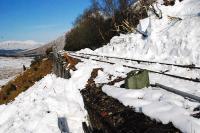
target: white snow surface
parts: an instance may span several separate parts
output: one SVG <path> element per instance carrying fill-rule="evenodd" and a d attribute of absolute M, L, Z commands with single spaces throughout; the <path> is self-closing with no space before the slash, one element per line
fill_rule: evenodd
<path fill-rule="evenodd" d="M 22 72 L 23 70 L 23 65 L 26 65 L 24 66 L 29 67 L 31 63 L 31 62 L 33 59 L 29 57 L 0 57 L 0 87 L 6 83 L 13 78 L 18 74 Z"/>
<path fill-rule="evenodd" d="M 82 98 L 78 89 L 83 89 L 91 73 L 93 68 L 103 68 L 103 71 L 99 71 L 95 82 L 98 84 L 107 83 L 119 77 L 125 77 L 132 69 L 123 67 L 123 65 L 131 65 L 139 67 L 143 67 L 159 71 L 169 70 L 169 73 L 189 77 L 198 78 L 200 74 L 200 70 L 193 70 L 171 66 L 165 66 L 157 64 L 150 65 L 148 64 L 139 64 L 131 62 L 121 61 L 112 59 L 100 58 L 103 60 L 116 62 L 112 65 L 91 60 L 85 60 L 77 65 L 77 71 L 71 72 L 72 76 L 69 80 L 58 78 L 52 74 L 48 75 L 25 92 L 19 95 L 13 102 L 6 105 L 0 105 L 0 133 L 36 133 L 43 132 L 54 133 L 61 132 L 61 128 L 73 133 L 79 133 L 83 132 L 81 125 L 81 121 L 86 121 L 86 111 L 84 107 Z M 180 64 L 194 64 L 200 67 L 200 0 L 184 0 L 180 2 L 176 0 L 176 5 L 167 7 L 158 3 L 158 7 L 162 10 L 163 19 L 158 19 L 151 12 L 149 18 L 141 21 L 140 26 L 142 31 L 147 32 L 148 38 L 143 38 L 141 34 L 135 33 L 113 37 L 109 44 L 94 51 L 87 49 L 82 50 L 76 53 L 90 53 L 95 54 L 130 58 Z M 123 81 L 111 86 L 103 86 L 103 91 L 107 94 L 117 99 L 126 106 L 130 106 L 136 109 L 136 111 L 141 112 L 155 120 L 166 124 L 170 122 L 184 133 L 200 133 L 200 120 L 191 116 L 190 114 L 199 113 L 193 110 L 200 105 L 200 103 L 190 101 L 178 95 L 166 91 L 159 88 L 151 87 L 138 90 L 119 88 Z M 200 84 L 193 82 L 157 74 L 150 73 L 150 83 L 159 83 L 195 95 L 200 96 Z M 67 123 L 65 127 L 60 127 L 58 123 L 61 118 L 66 119 Z M 175 18 L 171 19 L 168 16 L 181 18 L 182 20 Z"/>
<path fill-rule="evenodd" d="M 136 59 L 151 60 L 163 62 L 182 64 L 194 64 L 200 67 L 200 6 L 200 0 L 184 0 L 180 2 L 176 0 L 176 4 L 173 6 L 165 6 L 158 3 L 158 7 L 162 10 L 162 14 L 163 18 L 161 19 L 156 18 L 151 12 L 148 19 L 144 19 L 144 23 L 141 19 L 141 24 L 142 30 L 148 29 L 148 38 L 143 38 L 141 34 L 137 33 L 132 33 L 128 35 L 123 35 L 113 37 L 108 45 L 93 51 L 89 49 L 85 49 L 78 52 L 85 53 L 90 53 L 104 55 L 120 57 L 124 57 Z M 181 18 L 182 20 L 175 19 L 171 19 L 168 16 Z M 146 23 L 149 22 L 150 24 Z M 146 26 L 149 25 L 149 27 Z"/>
<path fill-rule="evenodd" d="M 28 67 L 30 66 L 31 62 L 33 59 L 34 58 L 28 57 L 0 57 L 0 69 L 7 68 L 22 68 L 23 64 L 24 65 Z"/>
<path fill-rule="evenodd" d="M 193 133 L 200 132 L 200 119 L 195 118 L 191 115 L 200 112 L 198 111 L 194 111 L 195 108 L 200 107 L 200 102 L 191 101 L 179 95 L 169 92 L 157 87 L 153 87 L 145 88 L 138 90 L 131 89 L 119 88 L 120 85 L 124 83 L 124 81 L 117 83 L 113 86 L 109 86 L 107 85 L 103 86 L 102 90 L 108 95 L 113 97 L 117 99 L 126 106 L 134 107 L 136 111 L 141 112 L 148 116 L 152 119 L 165 124 L 172 122 L 174 126 L 180 130 L 185 133 Z M 104 84 L 114 80 L 118 77 L 122 77 L 123 78 L 127 76 L 125 75 L 133 69 L 123 67 L 119 62 L 115 64 L 111 65 L 106 63 L 101 63 L 96 61 L 90 60 L 82 60 L 87 64 L 101 68 L 103 68 L 103 71 L 98 71 L 98 76 L 94 80 L 96 84 Z M 150 73 L 150 83 L 153 84 L 157 82 L 170 87 L 174 87 L 175 89 L 189 93 L 195 95 L 200 96 L 200 89 L 199 91 L 200 84 L 195 82 L 187 81 L 170 77 L 163 75 L 156 74 Z M 110 75 L 112 75 L 111 77 L 110 79 Z"/>
<path fill-rule="evenodd" d="M 162 0 L 158 1 L 158 6 L 162 11 L 162 19 L 158 19 L 149 11 L 149 18 L 140 21 L 138 28 L 143 32 L 147 33 L 148 37 L 144 38 L 140 33 L 133 33 L 126 35 L 121 34 L 120 36 L 116 36 L 112 38 L 109 44 L 93 51 L 89 49 L 84 49 L 77 52 L 77 54 L 82 53 L 110 56 L 129 58 L 170 63 L 186 65 L 193 64 L 200 67 L 200 0 L 184 0 L 180 2 L 177 0 L 175 6 L 166 6 L 162 5 Z M 192 110 L 200 105 L 198 102 L 192 102 L 182 97 L 158 88 L 154 88 L 150 87 L 139 90 L 128 90 L 118 87 L 124 82 L 120 82 L 112 86 L 104 86 L 103 91 L 107 94 L 117 99 L 126 106 L 130 106 L 136 109 L 136 111 L 141 112 L 153 119 L 161 122 L 164 124 L 171 122 L 176 127 L 185 133 L 195 133 L 200 132 L 200 120 L 191 116 L 191 114 L 199 113 Z M 200 78 L 200 70 L 193 70 L 172 66 L 168 66 L 157 64 L 134 63 L 132 62 L 114 59 L 109 59 L 101 57 L 88 57 L 91 58 L 100 59 L 106 61 L 110 61 L 118 64 L 118 71 L 113 72 L 114 67 L 98 73 L 99 74 L 95 81 L 97 83 L 107 83 L 109 78 L 108 73 L 116 75 L 120 73 L 126 74 L 130 69 L 123 68 L 122 65 L 126 65 L 153 70 L 190 78 Z M 157 74 L 150 73 L 150 83 L 159 83 L 200 97 L 200 84 L 198 83 L 187 81 Z"/>
<path fill-rule="evenodd" d="M 31 49 L 39 47 L 43 45 L 43 43 L 38 42 L 31 40 L 28 40 L 24 41 L 8 41 L 0 42 L 0 49 L 7 50 L 15 50 L 19 49 L 24 50 Z"/>
<path fill-rule="evenodd" d="M 89 78 L 92 70 L 92 67 L 85 64 L 80 64 L 77 66 L 78 70 L 72 73 L 72 77 L 68 80 L 66 79 L 58 78 L 54 75 L 50 74 L 46 76 L 25 92 L 21 93 L 13 102 L 6 105 L 0 105 L 0 133 L 52 133 L 68 132 L 77 133 L 83 133 L 82 126 L 82 122 L 86 120 L 86 115 L 87 113 L 84 107 L 83 101 L 79 89 L 83 89 Z M 64 126 L 60 124 L 60 119 Z"/>
<path fill-rule="evenodd" d="M 174 126 L 181 130 L 182 132 L 187 133 L 196 133 L 200 132 L 200 120 L 191 116 L 190 116 L 193 112 L 194 107 L 200 105 L 199 103 L 189 101 L 180 96 L 166 91 L 159 88 L 146 88 L 138 90 L 119 88 L 111 86 L 104 86 L 102 89 L 105 93 L 117 99 L 125 105 L 135 107 L 136 111 L 141 112 L 150 117 L 165 124 L 172 122 Z"/>

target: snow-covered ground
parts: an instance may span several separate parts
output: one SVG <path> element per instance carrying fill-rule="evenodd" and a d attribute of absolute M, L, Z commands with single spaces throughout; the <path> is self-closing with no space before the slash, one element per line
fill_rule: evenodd
<path fill-rule="evenodd" d="M 74 133 L 79 133 L 83 132 L 81 122 L 87 121 L 86 117 L 87 113 L 84 107 L 83 101 L 79 90 L 84 88 L 89 78 L 93 68 L 103 68 L 103 71 L 99 71 L 95 83 L 99 84 L 106 83 L 118 77 L 126 77 L 126 74 L 133 69 L 126 68 L 119 64 L 115 64 L 113 65 L 90 60 L 84 60 L 84 62 L 79 63 L 77 66 L 77 71 L 71 72 L 73 76 L 69 79 L 65 79 L 59 78 L 52 74 L 48 75 L 38 82 L 32 87 L 18 96 L 13 102 L 6 105 L 0 105 L 0 117 L 2 118 L 0 121 L 0 133 L 27 133 L 32 132 L 36 133 L 45 132 L 54 133 L 61 132 L 61 130 L 68 131 Z M 152 118 L 165 124 L 171 122 L 182 131 L 188 133 L 196 133 L 200 131 L 200 120 L 192 117 L 191 114 L 198 113 L 192 110 L 199 106 L 200 103 L 187 100 L 182 97 L 158 88 L 154 88 L 150 87 L 139 90 L 129 90 L 118 87 L 124 82 L 120 82 L 114 86 L 103 86 L 103 91 L 112 97 L 116 98 L 126 106 L 130 106 L 136 109 L 136 111 L 141 112 Z M 196 94 L 199 90 L 200 84 L 182 80 L 154 74 L 150 74 L 151 83 L 163 81 L 167 84 L 180 90 Z M 113 75 L 110 80 L 110 75 Z"/>
<path fill-rule="evenodd" d="M 138 112 L 141 112 L 150 117 L 165 124 L 172 122 L 172 124 L 183 132 L 186 133 L 196 133 L 200 132 L 200 120 L 191 116 L 190 115 L 194 113 L 193 109 L 198 106 L 200 105 L 200 104 L 196 102 L 192 102 L 180 96 L 166 91 L 159 88 L 151 88 L 153 87 L 146 88 L 139 90 L 129 90 L 127 89 L 110 86 L 103 86 L 103 91 L 110 96 L 111 96 L 117 99 L 125 105 L 134 107 Z"/>
<path fill-rule="evenodd" d="M 50 74 L 45 77 L 40 81 L 30 88 L 25 92 L 21 94 L 11 103 L 7 105 L 0 105 L 0 133 L 33 133 L 31 132 L 38 133 L 57 133 L 64 132 L 81 133 L 83 132 L 82 127 L 82 122 L 86 120 L 86 116 L 87 112 L 85 111 L 83 101 L 79 89 L 83 89 L 89 77 L 93 67 L 85 63 L 77 65 L 78 70 L 72 73 L 72 77 L 68 80 L 66 79 L 58 78 L 54 75 Z"/>
<path fill-rule="evenodd" d="M 158 3 L 158 7 L 162 10 L 163 19 L 157 19 L 151 12 L 149 18 L 141 20 L 141 24 L 137 27 L 146 27 L 146 31 L 149 37 L 144 38 L 140 33 L 134 33 L 127 35 L 122 35 L 114 37 L 113 38 L 108 45 L 93 51 L 89 49 L 84 49 L 76 53 L 85 53 L 121 57 L 153 61 L 187 65 L 192 64 L 196 66 L 200 66 L 200 0 L 185 0 L 181 2 L 177 0 L 175 6 L 165 6 Z M 115 87 L 111 86 L 104 86 L 103 91 L 109 95 L 117 99 L 127 106 L 130 106 L 152 118 L 165 124 L 171 122 L 184 133 L 195 133 L 200 132 L 200 120 L 191 116 L 191 114 L 198 113 L 192 110 L 200 105 L 198 102 L 192 102 L 182 97 L 158 88 L 153 88 L 151 87 L 140 90 L 127 90 L 116 85 Z M 116 64 L 120 65 L 118 73 L 122 72 L 126 74 L 127 72 L 121 65 L 128 65 L 141 68 L 146 68 L 151 70 L 160 71 L 168 73 L 191 78 L 200 78 L 200 69 L 193 70 L 171 66 L 167 66 L 156 64 L 146 64 L 134 62 L 120 61 L 115 59 L 97 58 L 102 60 L 115 62 Z M 200 96 L 200 83 L 191 82 L 157 74 L 150 73 L 150 83 L 159 83 L 176 89 L 182 91 L 199 96 Z M 102 76 L 97 77 L 96 81 L 97 83 L 108 82 L 108 74 L 110 71 L 103 70 L 105 71 L 98 74 Z M 110 70 L 117 69 L 115 68 L 110 68 Z M 95 59 L 98 57 L 90 57 Z M 183 19 L 181 21 L 177 18 Z"/>
<path fill-rule="evenodd" d="M 107 94 L 117 99 L 121 102 L 126 106 L 134 107 L 136 111 L 141 112 L 150 117 L 156 120 L 165 124 L 172 122 L 174 126 L 180 130 L 185 133 L 193 133 L 200 132 L 200 120 L 190 115 L 200 112 L 193 109 L 200 107 L 200 103 L 195 101 L 188 100 L 181 96 L 167 91 L 157 87 L 150 87 L 138 90 L 121 88 L 119 86 L 124 83 L 123 81 L 118 83 L 113 86 L 109 86 L 107 85 L 103 86 L 103 91 Z M 182 91 L 199 96 L 200 96 L 200 83 L 197 83 L 180 79 L 172 78 L 164 75 L 154 74 L 150 73 L 150 81 L 152 85 L 156 82 L 168 86 L 173 87 L 178 90 Z M 102 63 L 91 60 L 85 60 L 85 63 L 103 68 L 103 71 L 99 71 L 97 77 L 94 81 L 98 84 L 102 84 L 107 83 L 112 80 L 118 77 L 126 77 L 126 74 L 133 69 L 123 67 L 122 65 L 118 64 L 111 65 L 106 63 Z M 111 79 L 110 80 L 110 75 L 113 75 Z"/>
<path fill-rule="evenodd" d="M 29 58 L 15 57 L 0 57 L 0 86 L 4 85 L 7 82 L 11 79 L 17 74 L 23 71 L 23 65 L 26 65 L 24 66 L 29 67 L 31 63 L 32 59 L 33 58 Z"/>
<path fill-rule="evenodd" d="M 141 34 L 137 33 L 137 34 L 133 33 L 128 35 L 122 35 L 114 37 L 113 38 L 108 45 L 107 45 L 94 51 L 87 49 L 81 50 L 80 52 L 100 54 L 101 55 L 107 55 L 119 57 L 125 57 L 137 59 L 150 60 L 172 63 L 183 64 L 194 64 L 200 66 L 200 22 L 200 0 L 184 0 L 180 2 L 176 0 L 176 4 L 173 6 L 165 6 L 158 3 L 158 7 L 162 10 L 162 14 L 163 18 L 161 19 L 156 18 L 155 15 L 149 15 L 149 21 L 143 20 L 146 22 L 141 21 L 143 25 L 140 27 L 147 27 L 146 30 L 149 36 L 147 38 L 143 38 Z M 182 19 L 181 21 L 176 18 L 170 19 L 170 17 L 178 17 Z"/>
<path fill-rule="evenodd" d="M 105 59 L 117 63 L 113 65 L 90 60 L 82 59 L 84 62 L 77 64 L 77 71 L 71 72 L 72 76 L 69 80 L 58 78 L 51 73 L 38 82 L 32 87 L 18 96 L 12 103 L 0 106 L 0 133 L 21 133 L 42 132 L 55 133 L 63 131 L 68 131 L 74 133 L 79 133 L 83 132 L 81 125 L 81 121 L 86 121 L 87 112 L 84 108 L 83 101 L 81 96 L 79 90 L 84 88 L 91 73 L 93 68 L 103 68 L 103 71 L 99 71 L 95 82 L 99 84 L 107 83 L 119 76 L 124 78 L 132 69 L 123 67 L 123 64 L 147 68 L 159 71 L 164 71 L 169 69 L 169 73 L 187 77 L 200 78 L 200 70 L 193 70 L 175 67 L 169 67 L 157 64 L 152 65 L 146 64 L 140 64 L 116 60 Z M 127 35 L 122 35 L 114 37 L 109 44 L 94 51 L 87 49 L 82 50 L 77 53 L 89 53 L 112 56 L 146 60 L 152 60 L 162 62 L 181 64 L 194 64 L 200 67 L 200 0 L 184 0 L 180 2 L 177 0 L 175 6 L 170 6 L 166 7 L 159 3 L 158 6 L 162 11 L 163 18 L 159 19 L 151 14 L 148 21 L 143 20 L 141 27 L 147 27 L 147 31 L 148 37 L 144 39 L 140 33 L 134 33 Z M 191 116 L 199 111 L 194 111 L 194 108 L 199 107 L 200 103 L 186 99 L 183 97 L 164 90 L 157 87 L 144 88 L 140 90 L 127 89 L 118 87 L 124 82 L 121 82 L 113 86 L 103 85 L 103 91 L 109 95 L 117 99 L 125 105 L 135 108 L 137 112 L 142 112 L 153 119 L 165 124 L 171 122 L 184 133 L 200 133 L 200 120 Z M 159 83 L 195 95 L 200 96 L 200 83 L 178 79 L 158 74 L 150 73 L 150 83 Z M 179 17 L 181 20 L 172 17 Z M 109 75 L 112 75 L 111 80 Z"/>

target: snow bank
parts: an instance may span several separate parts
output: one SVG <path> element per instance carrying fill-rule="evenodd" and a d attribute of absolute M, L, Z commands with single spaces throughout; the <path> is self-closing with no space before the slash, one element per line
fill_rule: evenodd
<path fill-rule="evenodd" d="M 83 132 L 81 125 L 81 122 L 86 120 L 86 112 L 84 108 L 83 101 L 79 91 L 79 89 L 83 89 L 88 79 L 93 68 L 98 68 L 102 67 L 104 71 L 99 71 L 96 79 L 95 80 L 96 83 L 106 83 L 114 79 L 119 76 L 124 78 L 131 69 L 125 68 L 122 65 L 119 61 L 112 65 L 104 63 L 100 63 L 92 60 L 88 60 L 77 65 L 77 71 L 72 72 L 72 76 L 69 80 L 58 78 L 53 74 L 48 75 L 25 92 L 19 95 L 16 100 L 9 104 L 0 106 L 0 133 L 22 133 L 41 132 L 54 133 L 63 131 L 67 131 L 75 133 L 79 133 Z M 82 50 L 78 52 L 90 53 L 120 57 L 125 57 L 146 60 L 153 60 L 163 62 L 182 64 L 192 64 L 200 65 L 200 7 L 200 0 L 185 0 L 181 2 L 177 0 L 175 6 L 170 6 L 166 7 L 160 4 L 157 5 L 162 11 L 163 15 L 163 19 L 157 19 L 154 15 L 150 14 L 149 18 L 141 21 L 140 29 L 148 35 L 145 39 L 141 34 L 135 33 L 113 37 L 109 44 L 94 51 L 87 49 Z M 142 112 L 153 119 L 160 121 L 165 124 L 171 122 L 183 132 L 192 133 L 200 132 L 200 120 L 190 116 L 193 112 L 194 108 L 200 105 L 199 103 L 192 102 L 187 100 L 182 97 L 160 89 L 158 88 L 146 88 L 139 90 L 128 90 L 121 88 L 108 86 L 104 86 L 103 91 L 109 95 L 119 100 L 125 105 L 135 107 L 137 112 Z M 188 82 L 178 79 L 170 78 L 166 76 L 161 76 L 154 74 L 150 74 L 150 78 L 151 82 L 158 82 L 168 86 L 174 87 L 180 90 L 200 95 L 199 83 Z M 184 75 L 189 75 L 189 69 L 187 73 L 179 68 L 179 73 L 184 73 Z M 163 67 L 156 64 L 153 68 L 163 69 Z M 172 68 L 173 72 L 177 71 L 177 69 Z M 181 20 L 172 17 L 179 17 Z M 113 77 L 109 78 L 111 74 Z M 194 72 L 190 75 L 193 76 Z"/>
<path fill-rule="evenodd" d="M 182 132 L 189 133 L 196 133 L 200 132 L 200 120 L 192 117 L 189 115 L 193 113 L 193 109 L 196 107 L 200 105 L 199 103 L 189 101 L 180 96 L 166 91 L 158 88 L 145 88 L 140 90 L 136 90 L 119 88 L 111 86 L 105 86 L 102 88 L 105 93 L 117 99 L 121 102 L 126 106 L 130 106 L 134 107 L 137 111 L 142 112 L 146 115 L 152 118 L 162 122 L 164 124 L 168 124 L 166 123 L 172 122 L 174 126 L 181 130 Z"/>
<path fill-rule="evenodd" d="M 78 89 L 83 89 L 87 81 L 90 76 L 92 69 L 92 67 L 86 64 L 78 64 L 77 66 L 78 70 L 72 73 L 72 77 L 68 80 L 56 77 L 55 75 L 51 74 L 48 75 L 34 85 L 25 92 L 21 94 L 11 103 L 7 105 L 0 105 L 0 133 L 32 133 L 30 132 L 39 133 L 57 133 L 64 132 L 81 133 L 83 132 L 82 127 L 82 122 L 86 120 L 86 116 L 87 112 L 84 108 L 82 97 Z"/>
<path fill-rule="evenodd" d="M 163 62 L 187 65 L 190 64 L 194 64 L 199 67 L 200 65 L 200 0 L 183 0 L 181 3 L 177 0 L 175 6 L 166 6 L 162 5 L 162 0 L 159 0 L 158 6 L 162 11 L 162 19 L 158 19 L 151 13 L 149 13 L 149 18 L 140 21 L 140 25 L 138 25 L 138 29 L 149 37 L 144 37 L 138 33 L 133 33 L 126 35 L 122 35 L 113 37 L 108 45 L 106 45 L 94 51 L 86 49 L 80 51 L 77 53 L 85 53 L 121 57 L 137 59 Z M 107 94 L 117 99 L 125 105 L 134 107 L 138 112 L 142 112 L 149 117 L 165 124 L 170 122 L 184 133 L 195 133 L 200 132 L 200 120 L 190 116 L 191 114 L 196 113 L 192 109 L 200 105 L 199 103 L 189 101 L 180 96 L 158 88 L 146 88 L 139 90 L 126 90 L 126 89 L 109 86 L 104 86 L 103 91 Z M 152 84 L 156 82 L 196 95 L 200 96 L 199 84 L 156 74 L 150 74 L 150 80 Z M 143 66 L 137 63 L 133 64 L 126 62 L 132 66 L 138 66 L 144 68 L 152 68 L 158 70 L 158 71 L 169 70 L 169 73 L 187 77 L 199 78 L 199 70 L 190 70 L 173 67 L 170 68 L 156 64 L 152 65 L 147 64 Z M 99 72 L 98 76 L 95 80 L 96 83 L 104 83 L 108 82 L 108 75 L 106 72 L 110 73 L 114 70 L 110 67 L 110 72 L 104 69 L 104 72 Z M 120 61 L 112 59 L 113 62 L 120 64 Z M 116 70 L 112 75 L 117 75 Z M 89 57 L 93 59 L 97 57 Z M 119 72 L 126 71 L 123 70 Z"/>
<path fill-rule="evenodd" d="M 151 12 L 148 19 L 141 20 L 141 24 L 140 26 L 142 31 L 147 29 L 148 34 L 147 38 L 142 37 L 142 35 L 138 33 L 134 33 L 127 35 L 122 35 L 113 37 L 109 44 L 92 52 L 96 54 L 125 57 L 137 59 L 150 60 L 181 64 L 192 64 L 200 65 L 200 21 L 200 0 L 185 0 L 181 2 L 177 0 L 175 6 L 165 6 L 158 2 L 158 6 L 162 11 L 163 18 L 161 19 L 156 18 Z M 80 52 L 92 53 L 91 50 L 85 49 Z M 181 21 L 177 19 L 172 17 L 178 17 L 182 19 Z"/>

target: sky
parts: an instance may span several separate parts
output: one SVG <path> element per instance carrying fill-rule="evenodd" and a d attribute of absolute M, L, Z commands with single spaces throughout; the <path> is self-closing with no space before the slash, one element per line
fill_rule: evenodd
<path fill-rule="evenodd" d="M 10 40 L 21 40 L 19 41 L 28 40 L 32 40 L 40 42 L 48 42 L 55 39 L 59 36 L 62 35 L 71 28 L 76 17 L 81 14 L 83 10 L 89 6 L 91 0 L 0 0 L 0 42 Z"/>

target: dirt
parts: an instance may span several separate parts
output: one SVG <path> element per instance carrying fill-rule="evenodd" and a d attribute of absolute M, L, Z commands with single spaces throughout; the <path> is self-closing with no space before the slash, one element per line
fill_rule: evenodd
<path fill-rule="evenodd" d="M 93 133 L 95 132 L 110 133 L 180 133 L 180 131 L 174 127 L 171 123 L 164 125 L 161 123 L 155 121 L 141 113 L 134 112 L 134 108 L 133 108 L 126 106 L 125 106 L 116 99 L 113 98 L 103 93 L 101 87 L 97 87 L 95 84 L 94 80 L 98 74 L 98 70 L 103 70 L 100 68 L 96 69 L 95 68 L 91 74 L 91 78 L 88 81 L 86 88 L 81 91 L 81 93 L 83 97 L 84 103 L 89 115 L 89 120 L 90 126 L 93 130 Z M 112 84 L 117 82 L 118 81 L 122 81 L 122 78 L 118 78 L 115 80 L 110 82 L 109 84 L 112 85 Z"/>
<path fill-rule="evenodd" d="M 198 118 L 199 120 L 200 116 L 200 112 L 196 113 L 191 115 L 195 118 Z"/>
<path fill-rule="evenodd" d="M 114 85 L 114 84 L 125 80 L 125 78 L 119 77 L 117 77 L 117 78 L 109 82 L 108 85 Z"/>

